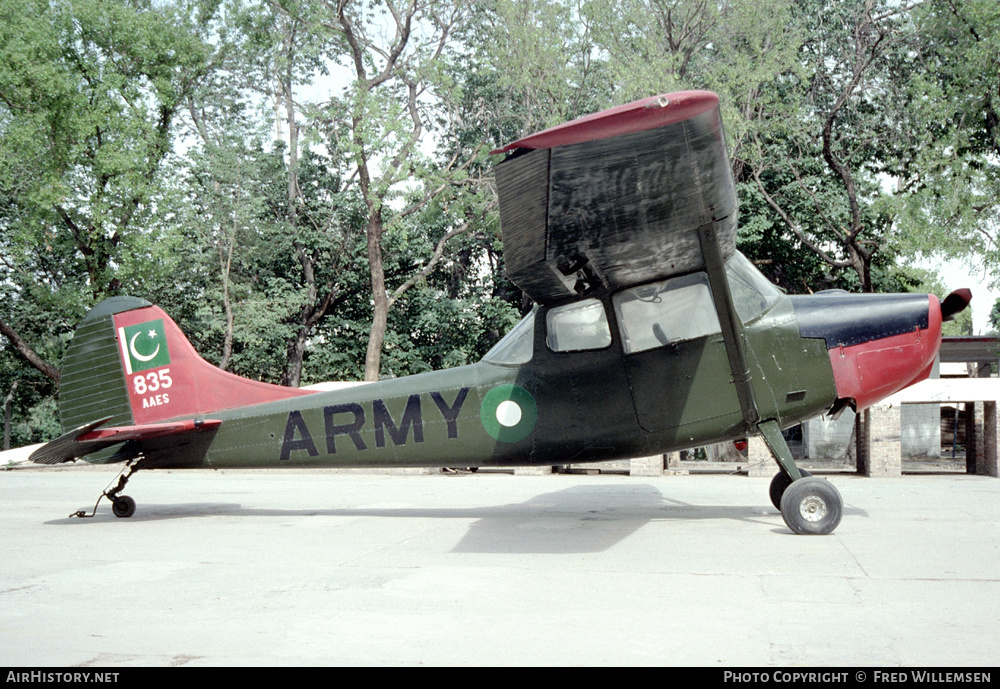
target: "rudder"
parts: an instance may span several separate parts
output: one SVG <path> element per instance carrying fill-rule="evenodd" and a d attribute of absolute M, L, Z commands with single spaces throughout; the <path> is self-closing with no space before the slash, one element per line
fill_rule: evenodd
<path fill-rule="evenodd" d="M 63 433 L 99 418 L 111 416 L 109 424 L 113 426 L 134 424 L 134 420 L 125 385 L 113 319 L 114 313 L 151 306 L 147 301 L 132 297 L 113 297 L 105 300 L 91 310 L 78 325 L 67 351 L 62 365 L 59 397 L 59 417 Z"/>

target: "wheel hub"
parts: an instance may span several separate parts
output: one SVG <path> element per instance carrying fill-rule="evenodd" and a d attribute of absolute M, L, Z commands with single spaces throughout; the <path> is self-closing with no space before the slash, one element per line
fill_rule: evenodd
<path fill-rule="evenodd" d="M 810 495 L 803 499 L 800 504 L 799 509 L 802 518 L 810 522 L 819 522 L 826 516 L 827 510 L 827 506 L 824 500 L 818 496 L 814 495 Z"/>

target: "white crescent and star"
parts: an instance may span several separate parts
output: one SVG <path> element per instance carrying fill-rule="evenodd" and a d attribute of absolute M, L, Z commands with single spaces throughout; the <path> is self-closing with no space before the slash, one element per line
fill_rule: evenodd
<path fill-rule="evenodd" d="M 143 362 L 148 362 L 157 356 L 161 343 L 157 342 L 155 350 L 149 355 L 142 355 L 138 353 L 135 347 L 135 342 L 141 333 L 142 332 L 136 332 L 129 342 L 129 349 L 132 356 L 136 359 Z M 156 338 L 156 330 L 150 330 L 147 335 L 151 338 Z"/>

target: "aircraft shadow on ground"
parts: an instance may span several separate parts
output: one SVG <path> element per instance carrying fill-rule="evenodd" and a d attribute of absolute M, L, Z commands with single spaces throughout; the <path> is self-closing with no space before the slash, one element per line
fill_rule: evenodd
<path fill-rule="evenodd" d="M 122 526 L 174 519 L 224 517 L 301 517 L 318 516 L 356 518 L 475 520 L 451 552 L 468 553 L 519 553 L 556 554 L 604 551 L 653 521 L 736 520 L 772 526 L 775 533 L 791 533 L 783 524 L 779 512 L 769 505 L 695 505 L 665 497 L 655 486 L 639 484 L 632 486 L 609 485 L 577 486 L 536 496 L 522 503 L 479 507 L 417 507 L 297 508 L 293 509 L 247 508 L 238 503 L 217 503 L 141 504 L 135 515 L 127 520 L 113 517 L 108 503 L 102 502 L 93 518 L 64 518 L 45 522 L 51 525 L 122 522 Z M 864 510 L 845 508 L 845 515 L 868 516 Z"/>

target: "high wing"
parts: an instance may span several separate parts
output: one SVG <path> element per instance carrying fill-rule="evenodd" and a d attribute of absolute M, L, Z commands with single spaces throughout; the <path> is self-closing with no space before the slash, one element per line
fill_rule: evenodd
<path fill-rule="evenodd" d="M 581 118 L 509 144 L 499 151 L 513 154 L 495 169 L 508 277 L 539 304 L 555 303 L 584 294 L 594 288 L 617 289 L 703 269 L 708 275 L 744 420 L 752 428 L 760 421 L 750 377 L 741 324 L 734 309 L 725 271 L 725 260 L 735 251 L 738 205 L 716 94 L 704 91 L 689 91 L 656 96 Z"/>
<path fill-rule="evenodd" d="M 80 426 L 62 435 L 38 449 L 29 456 L 30 461 L 41 464 L 56 464 L 73 460 L 128 441 L 151 441 L 163 438 L 170 438 L 173 444 L 184 444 L 184 440 L 188 437 L 215 429 L 223 422 L 219 420 L 188 420 L 169 423 L 159 423 L 140 426 L 120 426 L 100 429 L 113 417 L 108 417 Z"/>
<path fill-rule="evenodd" d="M 716 94 L 703 91 L 689 91 L 652 97 L 569 122 L 512 143 L 497 151 L 511 154 L 495 168 L 508 277 L 540 305 L 577 297 L 598 284 L 609 290 L 702 269 L 705 261 L 697 229 L 711 224 L 724 260 L 736 249 L 737 201 Z"/>

